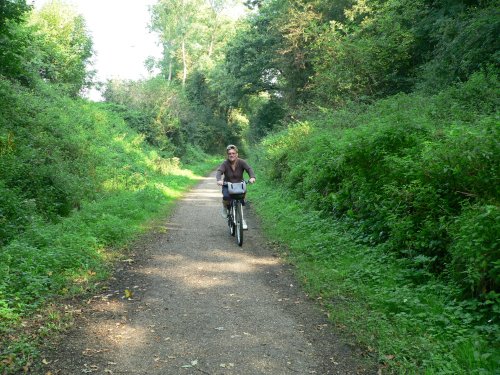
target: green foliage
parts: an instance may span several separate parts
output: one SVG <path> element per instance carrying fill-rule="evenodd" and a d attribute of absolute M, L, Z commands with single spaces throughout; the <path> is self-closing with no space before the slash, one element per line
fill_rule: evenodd
<path fill-rule="evenodd" d="M 0 36 L 0 69 L 0 75 L 6 77 L 17 80 L 27 85 L 32 84 L 36 81 L 37 73 L 29 69 L 28 61 L 36 60 L 36 51 L 31 50 L 31 39 L 33 36 L 30 30 L 25 25 L 23 16 L 26 9 L 20 5 L 25 3 L 20 1 L 15 13 L 11 15 L 12 19 L 9 18 L 9 15 L 1 19 Z M 5 6 L 2 4 L 13 4 L 9 1 L 2 2 L 0 6 Z M 3 12 L 6 9 L 1 8 Z"/>
<path fill-rule="evenodd" d="M 248 115 L 249 128 L 246 137 L 250 143 L 256 143 L 266 135 L 277 129 L 286 114 L 283 101 L 275 97 L 270 97 L 264 93 L 250 97 L 245 106 L 245 111 Z"/>
<path fill-rule="evenodd" d="M 163 58 L 158 63 L 164 77 L 169 81 L 179 82 L 184 86 L 189 76 L 198 70 L 206 70 L 208 65 L 220 58 L 220 46 L 226 43 L 227 35 L 231 34 L 232 23 L 224 15 L 223 11 L 230 2 L 223 0 L 219 0 L 207 2 L 199 0 L 160 0 L 151 9 L 151 29 L 159 34 L 163 47 Z"/>
<path fill-rule="evenodd" d="M 288 128 L 265 138 L 255 162 L 269 187 L 257 187 L 257 209 L 262 211 L 264 224 L 271 236 L 289 247 L 291 260 L 297 265 L 299 274 L 309 292 L 323 300 L 336 324 L 345 327 L 369 348 L 376 348 L 381 363 L 393 373 L 458 374 L 493 374 L 500 358 L 498 317 L 500 312 L 498 247 L 499 220 L 498 197 L 500 153 L 498 118 L 498 77 L 494 68 L 473 75 L 465 84 L 452 86 L 432 97 L 419 93 L 397 95 L 364 107 L 349 105 L 338 111 L 327 110 L 304 112 L 306 120 L 290 124 Z"/>
<path fill-rule="evenodd" d="M 312 74 L 308 45 L 313 41 L 318 30 L 316 25 L 321 16 L 312 6 L 300 1 L 285 2 L 281 1 L 271 1 L 266 3 L 260 8 L 258 13 L 248 18 L 228 44 L 225 53 L 225 59 L 222 65 L 228 76 L 222 84 L 231 87 L 232 99 L 232 104 L 236 105 L 246 96 L 253 96 L 260 93 L 265 93 L 274 97 L 282 97 L 288 104 L 293 105 L 302 101 L 307 97 L 306 86 L 309 78 Z"/>
<path fill-rule="evenodd" d="M 210 77 L 205 73 L 201 71 L 196 71 L 188 78 L 185 90 L 189 115 L 183 127 L 186 129 L 186 136 L 189 143 L 197 145 L 208 152 L 217 153 L 224 149 L 226 144 L 233 143 L 241 143 L 241 128 L 236 124 L 229 108 L 218 102 L 218 94 L 209 83 Z"/>
<path fill-rule="evenodd" d="M 188 70 L 191 70 L 192 61 L 196 61 L 204 51 L 199 46 L 205 45 L 208 51 L 207 31 L 204 23 L 202 19 L 207 13 L 207 5 L 199 0 L 190 0 L 186 1 L 172 0 L 163 0 L 152 6 L 152 29 L 159 32 L 164 48 L 164 60 L 168 65 L 167 72 L 170 81 L 175 73 L 172 70 L 173 66 L 179 67 L 178 78 L 184 85 L 187 77 Z"/>
<path fill-rule="evenodd" d="M 242 3 L 244 3 L 244 5 L 250 9 L 258 8 L 259 7 L 262 5 L 263 0 L 246 0 Z"/>
<path fill-rule="evenodd" d="M 62 96 L 60 91 L 48 85 L 38 85 L 38 92 L 28 89 L 4 79 L 0 79 L 0 344 L 0 373 L 15 373 L 36 355 L 37 338 L 25 337 L 19 333 L 30 328 L 19 325 L 54 298 L 71 296 L 91 290 L 97 281 L 106 277 L 112 260 L 122 256 L 126 245 L 133 237 L 147 229 L 150 221 L 166 213 L 174 199 L 178 198 L 187 187 L 197 182 L 197 176 L 175 157 L 165 158 L 163 153 L 144 142 L 144 137 L 132 130 L 117 112 L 123 108 L 111 110 L 109 105 L 72 99 Z M 189 146 L 185 153 L 185 161 L 193 164 L 191 168 L 198 173 L 205 174 L 221 161 L 210 157 L 194 146 Z M 35 335 L 40 339 L 52 329 L 47 325 Z"/>
<path fill-rule="evenodd" d="M 312 1 L 297 0 L 289 1 L 274 0 L 263 3 L 257 13 L 247 19 L 227 46 L 224 65 L 232 79 L 228 81 L 237 97 L 236 104 L 243 96 L 265 91 L 272 94 L 279 92 L 290 107 L 314 100 L 325 105 L 344 106 L 351 101 L 366 102 L 400 92 L 410 92 L 417 87 L 424 87 L 435 92 L 455 82 L 468 80 L 473 73 L 492 65 L 498 66 L 499 32 L 498 1 L 469 2 L 465 1 L 439 2 L 400 0 L 390 1 L 368 0 L 350 0 L 330 2 L 318 0 Z"/>
<path fill-rule="evenodd" d="M 421 69 L 421 81 L 419 85 L 432 92 L 437 92 L 439 88 L 452 82 L 468 80 L 473 73 L 490 65 L 500 66 L 500 43 L 497 37 L 500 31 L 500 13 L 497 0 L 472 2 L 464 1 L 436 3 L 433 10 L 428 12 L 425 18 L 421 20 L 421 29 L 430 24 L 432 27 L 427 38 L 435 46 L 430 55 L 430 59 L 424 63 Z"/>
<path fill-rule="evenodd" d="M 176 155 L 183 158 L 189 144 L 206 152 L 216 153 L 223 149 L 229 143 L 241 143 L 242 129 L 235 127 L 231 111 L 218 103 L 217 94 L 207 83 L 208 78 L 202 71 L 196 71 L 188 77 L 184 88 L 175 83 L 166 81 L 160 77 L 138 82 L 130 82 L 112 81 L 108 82 L 104 96 L 110 108 L 124 116 L 130 126 L 145 135 L 147 141 L 161 150 L 167 156 Z"/>
<path fill-rule="evenodd" d="M 249 95 L 265 91 L 272 91 L 278 89 L 278 67 L 273 60 L 274 54 L 274 49 L 279 43 L 280 36 L 272 26 L 272 20 L 264 16 L 257 15 L 249 19 L 248 24 L 239 28 L 238 32 L 235 36 L 227 45 L 223 67 L 231 78 L 228 83 L 232 85 L 236 96 L 232 102 L 236 104 L 242 99 L 244 95 Z"/>
<path fill-rule="evenodd" d="M 186 113 L 186 100 L 182 91 L 160 78 L 144 81 L 121 81 L 117 80 L 109 81 L 103 95 L 109 108 L 119 113 L 126 119 L 130 126 L 143 134 L 148 142 L 162 151 L 165 156 L 172 156 L 180 153 L 185 144 L 184 134 L 181 128 L 181 124 L 185 123 Z"/>
<path fill-rule="evenodd" d="M 392 1 L 386 2 L 368 1 L 363 3 L 355 2 L 352 8 L 346 9 L 347 19 L 342 23 L 338 21 L 331 22 L 329 27 L 324 26 L 323 31 L 312 46 L 315 77 L 312 82 L 316 95 L 324 102 L 342 105 L 348 100 L 356 100 L 360 101 L 408 90 L 413 86 L 413 69 L 418 66 L 420 54 L 415 50 L 417 41 L 413 30 L 419 19 L 423 1 Z M 330 56 L 326 60 L 325 55 Z"/>
<path fill-rule="evenodd" d="M 48 4 L 38 12 L 23 13 L 29 9 L 23 1 L 8 1 L 0 9 L 7 13 L 2 21 L 4 25 L 1 32 L 0 45 L 2 52 L 0 56 L 0 75 L 10 79 L 16 80 L 26 86 L 34 87 L 39 84 L 40 79 L 57 84 L 61 90 L 70 95 L 76 96 L 85 88 L 89 87 L 93 73 L 87 68 L 93 53 L 91 40 L 82 17 L 77 15 L 71 8 L 59 2 L 55 1 Z"/>
<path fill-rule="evenodd" d="M 500 233 L 500 210 L 498 206 L 490 205 L 480 206 L 476 205 L 463 210 L 460 216 L 456 218 L 450 229 L 450 235 L 452 239 L 452 244 L 450 249 L 451 257 L 450 270 L 454 279 L 458 281 L 468 294 L 484 293 L 486 298 L 493 303 L 497 303 L 488 292 L 495 291 L 500 282 L 500 246 L 498 246 L 498 233 Z"/>
<path fill-rule="evenodd" d="M 37 58 L 31 62 L 33 65 L 32 69 L 37 71 L 44 80 L 58 84 L 68 95 L 77 96 L 81 90 L 90 86 L 92 74 L 87 68 L 93 54 L 92 41 L 86 28 L 85 21 L 82 16 L 78 15 L 74 9 L 60 1 L 52 1 L 38 11 L 31 13 L 30 22 L 33 28 L 33 38 L 30 45 L 37 50 Z"/>
<path fill-rule="evenodd" d="M 29 6 L 27 5 L 25 0 L 9 0 L 3 1 L 0 5 L 0 26 L 2 26 L 0 30 L 5 31 L 4 27 L 8 21 L 19 22 L 22 18 L 25 13 L 29 10 Z"/>
<path fill-rule="evenodd" d="M 358 241 L 374 245 L 382 243 L 388 250 L 413 261 L 417 273 L 424 269 L 437 274 L 448 272 L 450 264 L 455 264 L 455 271 L 450 273 L 458 284 L 464 286 L 464 293 L 483 295 L 498 288 L 498 280 L 493 276 L 498 271 L 494 261 L 497 254 L 492 250 L 496 245 L 492 223 L 497 216 L 489 216 L 491 231 L 478 231 L 474 241 L 485 245 L 476 251 L 477 258 L 472 255 L 464 238 L 475 225 L 483 226 L 467 210 L 468 205 L 483 207 L 498 206 L 500 152 L 498 140 L 500 135 L 494 106 L 497 96 L 489 97 L 497 81 L 489 75 L 478 74 L 466 84 L 452 88 L 430 99 L 417 94 L 409 96 L 401 95 L 379 102 L 363 113 L 353 114 L 351 119 L 340 118 L 358 126 L 346 126 L 338 121 L 330 129 L 315 121 L 300 123 L 265 140 L 264 169 L 271 178 L 287 187 L 298 197 L 328 216 L 332 215 L 349 223 L 358 233 Z M 458 234 L 456 222 L 462 223 L 463 234 Z"/>
<path fill-rule="evenodd" d="M 30 9 L 25 0 L 9 0 L 0 2 L 0 75 L 11 77 L 17 79 L 27 79 L 29 75 L 25 68 L 23 58 L 29 48 L 29 37 L 22 26 L 27 12 Z"/>
<path fill-rule="evenodd" d="M 30 224 L 31 220 L 30 216 L 32 212 L 33 203 L 23 199 L 19 189 L 6 188 L 4 180 L 0 181 L 0 247 L 14 238 L 26 228 Z"/>
<path fill-rule="evenodd" d="M 253 143 L 264 135 L 281 127 L 283 118 L 312 113 L 316 105 L 339 108 L 346 107 L 352 112 L 352 103 L 372 103 L 377 99 L 401 93 L 409 93 L 418 88 L 436 93 L 453 84 L 475 78 L 473 73 L 491 71 L 493 77 L 498 66 L 498 18 L 497 1 L 459 1 L 431 2 L 423 0 L 344 0 L 335 2 L 319 0 L 274 0 L 252 4 L 254 11 L 223 39 L 219 33 L 225 25 L 217 24 L 219 7 L 212 7 L 205 18 L 192 13 L 194 2 L 189 2 L 181 9 L 176 1 L 162 1 L 152 11 L 152 28 L 162 33 L 165 50 L 162 64 L 163 76 L 170 82 L 181 82 L 185 91 L 184 104 L 190 114 L 178 122 L 182 141 L 199 145 L 205 150 L 216 151 L 226 142 Z M 485 96 L 481 92 L 476 100 L 470 91 L 469 99 L 478 103 Z M 493 98 L 495 86 L 488 86 Z M 379 141 L 367 135 L 367 142 Z"/>
<path fill-rule="evenodd" d="M 297 198 L 288 187 L 280 185 L 261 174 L 257 185 L 252 189 L 253 205 L 263 220 L 263 225 L 270 239 L 282 243 L 283 254 L 296 268 L 297 276 L 309 295 L 319 301 L 328 312 L 330 318 L 338 329 L 354 336 L 370 356 L 377 358 L 383 373 L 414 374 L 495 374 L 500 354 L 498 347 L 499 328 L 497 319 L 499 302 L 493 292 L 485 302 L 473 299 L 458 301 L 461 292 L 455 283 L 437 279 L 426 269 L 415 270 L 415 263 L 425 266 L 430 261 L 422 255 L 411 260 L 399 259 L 387 251 L 384 245 L 367 245 L 359 242 L 359 232 L 353 231 L 348 221 L 333 218 L 313 209 L 309 202 Z M 305 138 L 304 125 L 293 130 L 294 138 L 280 138 L 280 145 L 298 145 L 300 132 Z M 259 154 L 254 163 L 258 170 L 270 166 Z M 277 151 L 277 142 L 271 142 L 263 147 L 269 153 Z M 496 305 L 495 310 L 490 309 L 492 304 Z"/>
<path fill-rule="evenodd" d="M 91 154 L 85 147 L 89 144 L 90 136 L 82 133 L 83 129 L 90 126 L 91 118 L 81 118 L 77 123 L 79 109 L 63 99 L 58 100 L 54 92 L 46 91 L 47 99 L 43 101 L 35 98 L 19 87 L 11 85 L 3 79 L 0 83 L 2 110 L 0 117 L 0 133 L 10 137 L 12 145 L 11 150 L 0 155 L 0 167 L 2 171 L 2 180 L 6 188 L 15 189 L 22 193 L 24 205 L 31 205 L 47 219 L 56 220 L 58 216 L 65 216 L 74 208 L 78 206 L 83 196 L 88 195 L 91 190 L 94 164 L 101 158 Z M 23 109 L 29 104 L 29 115 L 25 117 Z M 58 121 L 60 125 L 57 129 L 53 125 L 53 121 Z M 64 113 L 58 108 L 68 107 Z M 80 163 L 73 164 L 76 159 Z"/>

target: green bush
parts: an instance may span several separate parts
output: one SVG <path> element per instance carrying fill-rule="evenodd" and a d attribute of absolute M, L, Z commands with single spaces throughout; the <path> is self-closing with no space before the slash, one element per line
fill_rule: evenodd
<path fill-rule="evenodd" d="M 321 214 L 301 199 L 295 199 L 287 187 L 277 186 L 263 175 L 251 192 L 264 229 L 270 239 L 284 245 L 278 247 L 289 262 L 293 263 L 296 275 L 309 296 L 320 301 L 336 328 L 354 335 L 359 346 L 365 348 L 371 357 L 377 358 L 385 374 L 491 374 L 495 372 L 500 354 L 498 350 L 499 327 L 496 318 L 499 312 L 498 296 L 491 292 L 486 300 L 469 299 L 460 301 L 460 290 L 454 280 L 441 280 L 430 273 L 428 257 L 422 255 L 411 259 L 398 257 L 388 252 L 384 244 L 376 246 L 359 243 L 359 232 L 351 230 L 348 222 Z M 256 168 L 260 170 L 260 162 L 256 161 Z M 419 264 L 420 269 L 415 270 L 415 263 Z"/>
<path fill-rule="evenodd" d="M 500 131 L 496 114 L 498 97 L 495 91 L 497 80 L 493 72 L 477 73 L 468 82 L 448 89 L 433 97 L 426 97 L 419 94 L 399 95 L 378 102 L 363 112 L 354 111 L 350 114 L 332 115 L 337 121 L 318 122 L 314 119 L 293 125 L 286 130 L 266 138 L 263 142 L 263 167 L 269 177 L 291 189 L 295 197 L 303 200 L 310 206 L 323 212 L 324 216 L 342 219 L 357 233 L 357 242 L 375 245 L 383 243 L 386 249 L 410 261 L 417 275 L 425 275 L 424 270 L 444 275 L 454 263 L 454 279 L 475 296 L 498 289 L 498 280 L 490 275 L 497 271 L 491 259 L 484 264 L 483 249 L 466 255 L 465 235 L 458 235 L 455 222 L 461 219 L 465 206 L 498 207 L 500 169 Z M 485 245 L 495 243 L 494 231 L 477 232 L 476 242 Z M 476 273 L 467 277 L 459 276 L 460 269 Z M 463 254 L 457 257 L 462 248 Z"/>
<path fill-rule="evenodd" d="M 495 290 L 500 284 L 500 247 L 498 243 L 498 235 L 500 231 L 500 207 L 491 205 L 473 205 L 465 208 L 452 225 L 450 231 L 452 242 L 450 249 L 451 258 L 450 271 L 453 277 L 469 295 L 486 294 Z"/>
<path fill-rule="evenodd" d="M 12 240 L 15 236 L 24 231 L 31 221 L 31 216 L 33 213 L 33 205 L 31 200 L 23 200 L 21 194 L 15 189 L 10 189 L 6 187 L 4 181 L 0 181 L 0 247 Z"/>
<path fill-rule="evenodd" d="M 0 167 L 2 171 L 1 179 L 4 187 L 17 192 L 22 200 L 29 202 L 36 213 L 56 222 L 60 216 L 66 216 L 81 203 L 82 199 L 91 196 L 95 189 L 93 180 L 95 165 L 100 159 L 100 155 L 92 153 L 90 145 L 92 134 L 86 131 L 94 127 L 91 118 L 79 115 L 82 107 L 70 102 L 69 99 L 59 98 L 57 92 L 47 89 L 38 96 L 19 86 L 12 85 L 5 80 L 0 80 L 0 104 L 2 108 L 0 115 L 0 134 L 8 134 L 12 147 L 6 152 L 0 152 Z M 25 107 L 29 108 L 27 113 Z"/>
<path fill-rule="evenodd" d="M 116 246 L 141 230 L 141 224 L 159 213 L 170 199 L 173 191 L 181 190 L 193 180 L 188 172 L 179 173 L 181 166 L 178 158 L 165 159 L 143 142 L 144 138 L 129 128 L 123 118 L 102 105 L 63 97 L 49 86 L 40 86 L 39 92 L 34 92 L 0 78 L 0 301 L 4 315 L 23 313 L 43 302 L 51 293 L 58 293 L 66 286 L 89 271 L 103 270 L 106 256 L 102 251 L 103 247 Z M 198 164 L 200 174 L 214 165 L 214 161 L 205 163 L 208 156 L 192 146 L 187 152 L 188 162 Z"/>

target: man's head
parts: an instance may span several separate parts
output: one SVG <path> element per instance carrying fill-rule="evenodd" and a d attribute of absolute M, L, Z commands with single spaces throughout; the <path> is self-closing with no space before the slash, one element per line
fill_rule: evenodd
<path fill-rule="evenodd" d="M 228 145 L 226 148 L 228 160 L 233 161 L 238 157 L 238 148 L 234 145 Z"/>

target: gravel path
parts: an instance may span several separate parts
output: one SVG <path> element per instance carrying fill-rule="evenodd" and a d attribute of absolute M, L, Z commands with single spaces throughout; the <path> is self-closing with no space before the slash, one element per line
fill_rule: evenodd
<path fill-rule="evenodd" d="M 243 247 L 238 247 L 219 212 L 221 195 L 214 176 L 204 179 L 180 201 L 173 213 L 160 230 L 145 237 L 134 250 L 132 258 L 117 270 L 109 291 L 90 300 L 71 329 L 52 350 L 45 352 L 43 374 L 242 374 L 374 374 L 377 370 L 367 369 L 356 348 L 342 343 L 318 306 L 297 287 L 289 266 L 280 261 L 267 246 L 260 233 L 258 222 L 250 209 L 245 212 L 249 228 L 245 235 Z"/>

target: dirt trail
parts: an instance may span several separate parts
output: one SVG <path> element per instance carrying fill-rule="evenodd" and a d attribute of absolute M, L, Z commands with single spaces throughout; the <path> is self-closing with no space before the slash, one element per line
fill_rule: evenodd
<path fill-rule="evenodd" d="M 258 223 L 250 210 L 245 211 L 250 230 L 245 231 L 245 241 L 242 248 L 238 247 L 233 237 L 229 236 L 225 221 L 220 215 L 220 193 L 213 176 L 206 178 L 180 201 L 173 214 L 164 224 L 164 230 L 150 235 L 134 250 L 133 262 L 124 262 L 124 267 L 118 270 L 110 290 L 92 300 L 77 319 L 75 325 L 52 351 L 45 353 L 46 364 L 41 373 L 64 374 L 249 374 L 367 374 L 375 371 L 366 369 L 356 351 L 350 346 L 341 344 L 320 309 L 298 289 L 288 266 L 282 263 L 266 245 L 259 232 Z M 125 289 L 133 292 L 132 299 L 124 298 Z"/>

